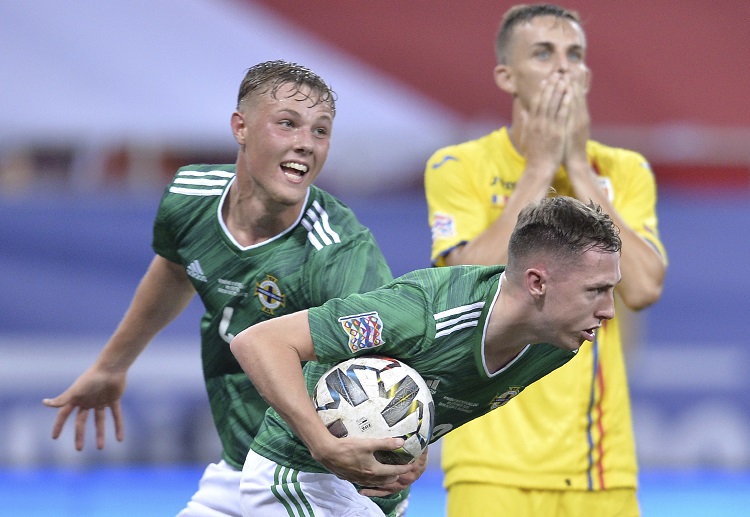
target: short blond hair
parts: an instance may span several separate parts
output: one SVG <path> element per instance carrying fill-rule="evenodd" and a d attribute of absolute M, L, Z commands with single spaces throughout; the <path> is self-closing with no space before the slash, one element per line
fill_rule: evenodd
<path fill-rule="evenodd" d="M 328 84 L 318 75 L 308 68 L 298 64 L 281 60 L 263 62 L 255 65 L 247 70 L 239 89 L 237 100 L 238 111 L 242 102 L 250 95 L 270 92 L 274 99 L 281 85 L 288 84 L 293 84 L 291 95 L 304 92 L 300 89 L 304 86 L 308 87 L 310 92 L 315 94 L 313 98 L 309 93 L 305 93 L 314 104 L 325 103 L 329 104 L 335 116 L 335 108 L 336 94 Z"/>

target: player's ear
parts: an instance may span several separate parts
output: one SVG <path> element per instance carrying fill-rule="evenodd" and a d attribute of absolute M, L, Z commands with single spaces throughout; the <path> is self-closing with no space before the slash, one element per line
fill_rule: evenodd
<path fill-rule="evenodd" d="M 541 299 L 546 292 L 548 274 L 545 269 L 537 268 L 531 268 L 526 270 L 524 275 L 525 285 L 529 294 L 536 299 Z"/>
<path fill-rule="evenodd" d="M 244 145 L 246 142 L 246 129 L 247 129 L 243 115 L 239 111 L 234 111 L 231 117 L 230 123 L 233 134 L 236 140 L 239 145 Z"/>
<path fill-rule="evenodd" d="M 512 72 L 512 68 L 504 64 L 497 64 L 493 71 L 494 80 L 499 89 L 513 96 L 516 94 L 516 90 L 514 76 Z"/>

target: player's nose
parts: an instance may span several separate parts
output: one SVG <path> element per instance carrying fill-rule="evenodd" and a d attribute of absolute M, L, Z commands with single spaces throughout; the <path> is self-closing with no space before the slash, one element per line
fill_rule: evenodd
<path fill-rule="evenodd" d="M 615 311 L 614 296 L 609 296 L 606 301 L 598 309 L 595 316 L 601 320 L 608 320 L 613 319 L 615 315 Z"/>

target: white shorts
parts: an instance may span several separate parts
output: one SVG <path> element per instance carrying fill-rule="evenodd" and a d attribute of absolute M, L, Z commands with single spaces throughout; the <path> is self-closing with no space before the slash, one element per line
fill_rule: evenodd
<path fill-rule="evenodd" d="M 374 502 L 358 493 L 354 485 L 329 473 L 308 473 L 281 466 L 270 460 L 250 450 L 243 468 L 240 489 L 242 512 L 243 517 L 314 517 L 383 517 L 384 513 Z"/>
<path fill-rule="evenodd" d="M 242 473 L 222 460 L 217 463 L 208 465 L 200 479 L 198 491 L 192 497 L 185 508 L 179 513 L 177 517 L 241 517 L 240 494 L 239 490 Z"/>

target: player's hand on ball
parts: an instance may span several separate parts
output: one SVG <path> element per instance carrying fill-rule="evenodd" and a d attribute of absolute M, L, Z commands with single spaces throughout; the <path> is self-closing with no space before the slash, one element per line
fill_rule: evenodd
<path fill-rule="evenodd" d="M 397 359 L 381 356 L 360 356 L 339 363 L 325 372 L 317 382 L 313 395 L 313 404 L 321 421 L 330 433 L 317 435 L 308 445 L 315 459 L 340 478 L 363 486 L 372 491 L 363 495 L 385 495 L 398 492 L 416 480 L 424 470 L 426 462 L 425 450 L 432 434 L 434 406 L 429 387 L 417 371 Z"/>
<path fill-rule="evenodd" d="M 383 486 L 363 488 L 360 492 L 361 495 L 369 497 L 382 497 L 398 493 L 406 488 L 417 480 L 425 471 L 427 464 L 427 449 L 413 464 L 414 469 L 400 476 L 396 482 L 388 485 Z"/>
<path fill-rule="evenodd" d="M 330 448 L 324 453 L 320 455 L 314 455 L 330 472 L 340 478 L 363 486 L 374 487 L 387 486 L 398 482 L 400 476 L 406 475 L 415 469 L 415 464 L 397 465 L 384 464 L 378 461 L 375 456 L 375 451 L 390 451 L 395 450 L 403 446 L 404 440 L 400 438 L 371 439 L 367 438 L 335 438 L 335 448 Z"/>
<path fill-rule="evenodd" d="M 118 441 L 122 441 L 124 436 L 122 414 L 120 400 L 125 388 L 126 380 L 125 373 L 109 373 L 93 367 L 81 375 L 68 389 L 55 398 L 43 400 L 43 404 L 50 407 L 59 409 L 52 431 L 52 439 L 58 439 L 69 416 L 77 409 L 75 420 L 75 446 L 78 451 L 83 450 L 89 410 L 94 409 L 97 448 L 103 449 L 105 439 L 106 407 L 110 407 L 115 427 L 115 434 Z"/>

